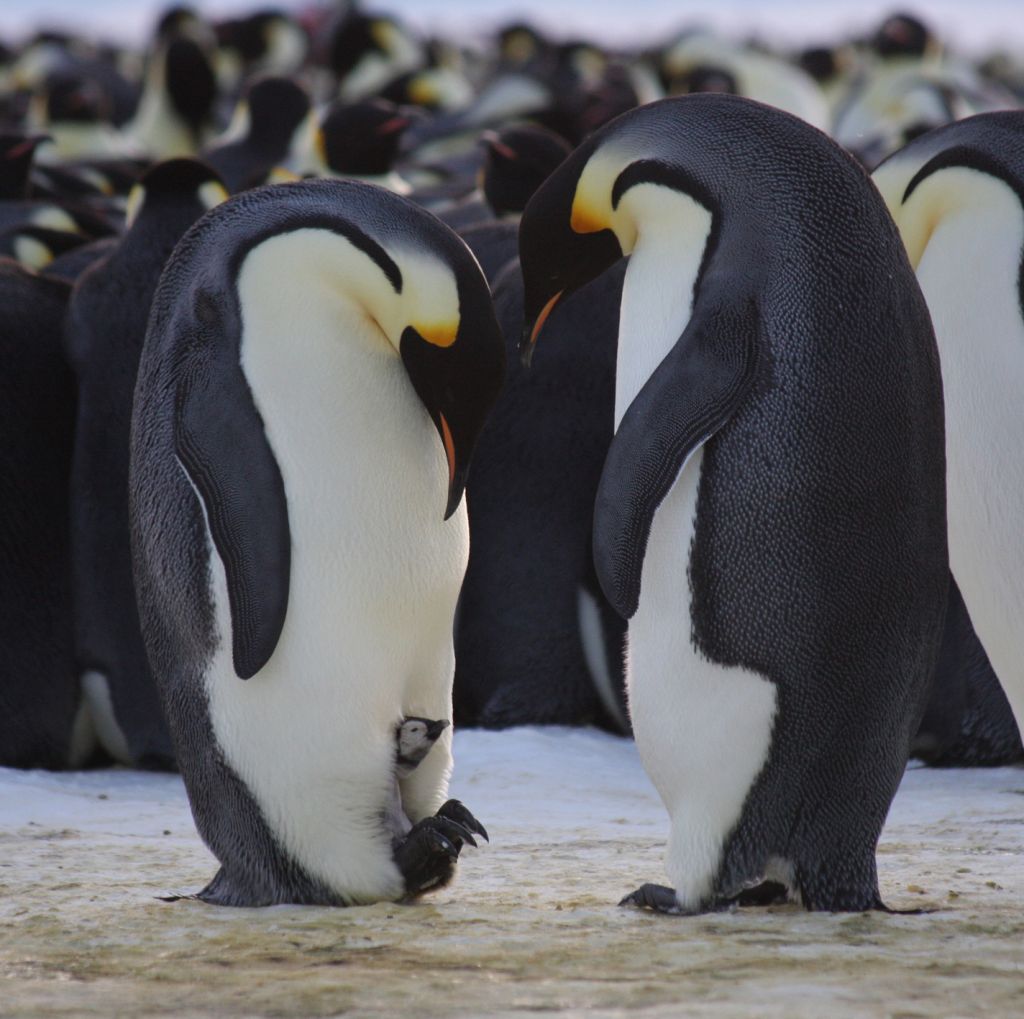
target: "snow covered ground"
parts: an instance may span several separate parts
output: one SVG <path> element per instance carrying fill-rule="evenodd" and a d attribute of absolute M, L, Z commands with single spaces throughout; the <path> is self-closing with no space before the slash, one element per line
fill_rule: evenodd
<path fill-rule="evenodd" d="M 457 883 L 419 905 L 332 909 L 292 907 L 239 910 L 156 900 L 164 892 L 197 890 L 214 871 L 214 862 L 195 832 L 179 778 L 120 770 L 62 774 L 0 770 L 0 1015 L 277 1016 L 518 1016 L 541 1012 L 567 1016 L 939 1017 L 1024 1015 L 1024 770 L 908 771 L 881 842 L 879 860 L 883 896 L 891 907 L 933 909 L 924 915 L 821 915 L 786 906 L 685 918 L 658 917 L 616 907 L 618 898 L 644 880 L 660 880 L 666 817 L 630 742 L 587 730 L 521 729 L 497 733 L 465 730 L 457 735 L 454 790 L 489 828 L 491 845 L 465 850 Z"/>

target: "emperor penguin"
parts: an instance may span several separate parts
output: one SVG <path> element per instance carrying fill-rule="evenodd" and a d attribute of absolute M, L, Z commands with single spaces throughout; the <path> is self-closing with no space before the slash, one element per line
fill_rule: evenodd
<path fill-rule="evenodd" d="M 618 118 L 579 147 L 534 195 L 520 223 L 528 351 L 556 304 L 623 254 L 630 254 L 619 311 L 614 430 L 594 504 L 594 557 L 598 577 L 614 608 L 629 621 L 626 678 L 632 724 L 643 763 L 672 819 L 665 867 L 675 888 L 646 884 L 623 901 L 667 912 L 701 912 L 731 900 L 762 881 L 781 885 L 809 909 L 847 911 L 881 908 L 874 849 L 903 771 L 941 636 L 947 585 L 941 384 L 927 310 L 891 219 L 861 168 L 822 133 L 782 111 L 733 95 L 698 94 L 655 102 Z"/>
<path fill-rule="evenodd" d="M 1024 380 L 1024 111 L 982 114 L 925 134 L 880 165 L 872 176 L 900 230 L 930 311 L 940 352 L 945 399 L 950 564 L 972 624 L 1009 701 L 1019 727 L 1024 728 L 1024 552 L 1019 523 L 1024 487 L 1024 416 L 1021 412 Z"/>
<path fill-rule="evenodd" d="M 129 140 L 155 159 L 195 155 L 209 139 L 212 132 L 218 88 L 213 65 L 216 43 L 212 29 L 188 8 L 176 7 L 166 12 L 159 22 L 148 58 L 143 86 L 135 114 L 124 130 Z"/>
<path fill-rule="evenodd" d="M 384 189 L 353 181 L 310 181 L 264 187 L 241 194 L 208 212 L 180 242 L 160 279 L 139 370 L 132 427 L 130 512 L 141 623 L 199 832 L 222 865 L 199 898 L 221 904 L 321 903 L 343 905 L 413 897 L 448 880 L 466 833 L 479 826 L 468 812 L 453 820 L 444 809 L 451 764 L 450 729 L 400 786 L 402 809 L 413 827 L 398 833 L 388 824 L 395 782 L 395 730 L 403 717 L 451 718 L 454 610 L 469 553 L 464 491 L 473 445 L 503 380 L 503 345 L 484 278 L 464 244 L 428 213 Z"/>
<path fill-rule="evenodd" d="M 143 175 L 129 199 L 129 226 L 115 249 L 77 281 L 67 310 L 64 345 L 77 382 L 77 416 L 71 474 L 71 537 L 76 656 L 84 698 L 97 741 L 115 761 L 134 767 L 174 768 L 174 755 L 140 632 L 132 572 L 128 514 L 129 437 L 136 375 L 150 309 L 159 276 L 178 239 L 211 207 L 228 196 L 215 171 L 193 159 L 176 159 L 157 164 Z"/>
<path fill-rule="evenodd" d="M 251 81 L 236 108 L 232 124 L 224 136 L 203 151 L 201 159 L 217 171 L 229 191 L 234 193 L 265 182 L 274 170 L 287 162 L 294 146 L 305 129 L 305 122 L 311 115 L 311 101 L 304 87 L 289 78 L 269 76 Z"/>

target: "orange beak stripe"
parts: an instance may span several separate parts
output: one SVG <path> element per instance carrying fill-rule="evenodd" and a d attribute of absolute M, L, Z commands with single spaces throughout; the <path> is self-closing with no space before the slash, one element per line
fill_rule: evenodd
<path fill-rule="evenodd" d="M 597 232 L 607 228 L 608 224 L 580 202 L 575 202 L 572 209 L 570 221 L 571 228 L 574 232 L 582 234 Z"/>
<path fill-rule="evenodd" d="M 439 415 L 442 431 L 442 438 L 448 462 L 449 472 L 449 486 L 454 482 L 455 474 L 455 450 L 453 438 L 447 421 L 443 413 L 439 413 Z"/>
<path fill-rule="evenodd" d="M 531 347 L 535 344 L 540 331 L 551 312 L 564 291 L 558 292 L 550 298 L 541 311 L 531 331 L 530 342 Z"/>

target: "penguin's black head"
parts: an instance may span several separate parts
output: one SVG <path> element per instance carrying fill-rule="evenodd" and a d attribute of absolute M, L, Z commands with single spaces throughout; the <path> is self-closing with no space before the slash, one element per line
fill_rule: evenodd
<path fill-rule="evenodd" d="M 835 50 L 825 47 L 811 47 L 803 50 L 799 55 L 797 62 L 799 67 L 820 83 L 824 84 L 833 80 L 837 75 L 840 69 Z"/>
<path fill-rule="evenodd" d="M 514 22 L 503 27 L 498 33 L 497 44 L 501 63 L 507 66 L 520 67 L 536 62 L 546 55 L 549 49 L 549 45 L 534 27 L 524 22 Z"/>
<path fill-rule="evenodd" d="M 210 60 L 211 47 L 207 44 L 200 30 L 191 28 L 192 22 L 186 19 L 184 23 L 189 26 L 189 30 L 180 32 L 166 30 L 171 33 L 166 37 L 164 55 L 164 85 L 171 104 L 197 137 L 212 117 L 217 94 L 216 76 Z"/>
<path fill-rule="evenodd" d="M 387 55 L 393 47 L 396 34 L 401 31 L 396 22 L 389 18 L 364 14 L 353 10 L 338 24 L 331 39 L 328 56 L 328 64 L 339 80 L 344 79 L 360 62 L 366 55 L 372 52 Z"/>
<path fill-rule="evenodd" d="M 286 77 L 268 76 L 254 80 L 248 87 L 245 98 L 249 112 L 250 123 L 249 138 L 260 145 L 275 149 L 286 148 L 292 137 L 311 109 L 311 101 L 306 91 L 296 82 Z"/>
<path fill-rule="evenodd" d="M 185 5 L 172 5 L 164 10 L 158 20 L 154 30 L 154 35 L 157 41 L 167 41 L 176 36 L 205 31 L 205 26 L 197 12 L 192 7 Z"/>
<path fill-rule="evenodd" d="M 455 513 L 465 488 L 472 454 L 487 417 L 501 389 L 505 373 L 505 349 L 488 288 L 479 267 L 457 235 L 446 230 L 435 239 L 435 250 L 442 254 L 451 274 L 447 281 L 434 274 L 435 287 L 431 287 L 431 274 L 421 274 L 416 304 L 422 308 L 400 334 L 399 352 L 414 388 L 433 421 L 443 444 L 448 464 L 448 496 L 444 519 Z M 455 288 L 454 301 L 450 293 L 451 282 Z"/>
<path fill-rule="evenodd" d="M 277 11 L 260 11 L 249 15 L 225 20 L 216 25 L 217 42 L 220 48 L 234 50 L 246 66 L 257 63 L 267 55 L 271 34 L 276 25 L 286 20 L 286 15 Z"/>
<path fill-rule="evenodd" d="M 322 119 L 319 136 L 323 161 L 332 172 L 346 175 L 375 176 L 386 174 L 391 170 L 398 155 L 403 133 L 413 123 L 413 118 L 389 101 L 377 98 L 349 104 L 335 103 Z"/>
<path fill-rule="evenodd" d="M 886 58 L 911 56 L 916 57 L 923 56 L 933 43 L 932 35 L 924 23 L 912 15 L 901 12 L 887 17 L 875 34 L 872 40 L 872 46 L 880 57 Z"/>
<path fill-rule="evenodd" d="M 187 211 L 190 222 L 227 198 L 227 192 L 221 179 L 213 169 L 198 160 L 187 158 L 174 158 L 155 164 L 142 175 L 129 194 L 126 223 L 129 229 L 143 216 L 164 215 L 171 208 Z"/>
<path fill-rule="evenodd" d="M 45 116 L 48 123 L 97 123 L 111 120 L 112 105 L 109 97 L 98 81 L 75 74 L 60 74 L 53 77 L 48 81 L 45 92 Z"/>
<path fill-rule="evenodd" d="M 700 64 L 673 79 L 670 89 L 671 94 L 676 95 L 706 92 L 737 95 L 739 91 L 735 76 L 725 68 L 720 66 Z"/>
<path fill-rule="evenodd" d="M 521 213 L 532 196 L 548 176 L 569 156 L 571 149 L 568 143 L 557 134 L 541 127 L 524 126 L 505 129 L 499 132 L 486 132 L 480 137 L 485 149 L 483 176 L 483 193 L 495 215 L 501 216 L 507 213 Z"/>
<path fill-rule="evenodd" d="M 30 173 L 36 149 L 48 136 L 42 135 L 31 136 L 22 134 L 0 134 L 0 200 L 21 200 L 28 197 L 31 189 Z"/>
<path fill-rule="evenodd" d="M 578 183 L 595 150 L 595 141 L 592 137 L 578 147 L 545 182 L 529 201 L 521 219 L 519 234 L 520 262 L 523 270 L 525 326 L 521 349 L 526 364 L 545 321 L 558 302 L 593 279 L 621 258 L 623 251 L 613 230 L 593 217 L 586 205 L 577 200 Z"/>

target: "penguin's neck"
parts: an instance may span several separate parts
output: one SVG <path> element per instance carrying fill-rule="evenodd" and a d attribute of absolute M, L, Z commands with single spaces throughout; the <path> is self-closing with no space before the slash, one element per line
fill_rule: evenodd
<path fill-rule="evenodd" d="M 692 311 L 695 284 L 712 223 L 711 213 L 687 195 L 662 185 L 640 183 L 626 192 L 619 206 L 636 222 L 637 238 L 626 273 L 620 307 L 616 377 L 615 422 L 617 428 L 630 404 L 685 330 Z"/>
<path fill-rule="evenodd" d="M 242 364 L 277 428 L 293 431 L 301 419 L 309 415 L 308 427 L 334 420 L 343 410 L 336 407 L 339 385 L 347 384 L 349 401 L 361 399 L 361 388 L 350 386 L 355 378 L 372 387 L 380 371 L 389 377 L 405 374 L 400 358 L 382 330 L 355 296 L 386 285 L 378 268 L 343 236 L 325 230 L 303 229 L 286 233 L 260 245 L 245 258 L 239 277 L 243 325 Z M 301 442 L 302 427 L 293 438 Z"/>

